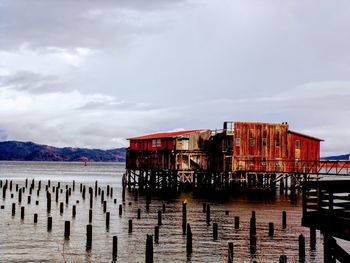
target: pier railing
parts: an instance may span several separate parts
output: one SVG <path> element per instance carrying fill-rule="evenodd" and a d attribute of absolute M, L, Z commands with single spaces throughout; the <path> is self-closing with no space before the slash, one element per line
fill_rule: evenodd
<path fill-rule="evenodd" d="M 326 181 L 308 181 L 303 183 L 303 210 L 302 225 L 312 228 L 318 229 L 332 236 L 344 239 L 350 241 L 350 180 L 340 180 L 332 181 L 328 180 Z"/>
<path fill-rule="evenodd" d="M 337 175 L 350 176 L 350 161 L 336 161 L 314 160 L 296 160 L 282 159 L 268 160 L 261 157 L 236 157 L 233 161 L 233 166 L 235 171 L 270 173 L 291 173 L 306 174 L 329 175 Z"/>

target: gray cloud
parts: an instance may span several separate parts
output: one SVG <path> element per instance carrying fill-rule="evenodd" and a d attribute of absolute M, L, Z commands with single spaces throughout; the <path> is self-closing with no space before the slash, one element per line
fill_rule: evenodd
<path fill-rule="evenodd" d="M 21 71 L 11 75 L 1 76 L 0 74 L 0 88 L 7 88 L 14 89 L 22 91 L 26 91 L 34 93 L 40 93 L 57 92 L 67 90 L 67 86 L 61 82 L 57 76 L 44 75 L 32 72 Z"/>
<path fill-rule="evenodd" d="M 177 4 L 181 0 L 157 0 L 143 1 L 139 0 L 105 1 L 92 0 L 84 1 L 59 1 L 51 0 L 43 1 L 29 0 L 25 1 L 15 0 L 5 0 L 0 6 L 1 23 L 0 32 L 0 47 L 4 49 L 15 49 L 25 43 L 35 49 L 44 49 L 47 47 L 56 47 L 73 48 L 77 47 L 103 48 L 124 45 L 128 42 L 130 36 L 141 33 L 148 28 L 142 25 L 141 17 L 142 12 L 151 13 L 164 8 Z"/>
<path fill-rule="evenodd" d="M 127 145 L 125 138 L 146 133 L 184 128 L 220 128 L 224 120 L 280 122 L 288 121 L 292 129 L 325 138 L 322 149 L 323 155 L 349 152 L 349 141 L 350 58 L 350 3 L 344 0 L 337 1 L 336 5 L 327 1 L 261 1 L 257 0 L 217 1 L 208 0 L 168 1 L 159 0 L 87 1 L 29 1 L 5 0 L 0 3 L 0 85 L 0 123 L 11 139 L 32 140 L 48 144 L 108 148 Z"/>

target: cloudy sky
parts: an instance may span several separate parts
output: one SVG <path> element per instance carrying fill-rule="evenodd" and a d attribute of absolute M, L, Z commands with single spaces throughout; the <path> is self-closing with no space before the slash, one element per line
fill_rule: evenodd
<path fill-rule="evenodd" d="M 224 120 L 242 121 L 289 122 L 290 129 L 323 138 L 322 155 L 350 153 L 350 3 L 346 0 L 333 1 L 221 0 L 89 0 L 81 1 L 59 0 L 0 0 L 0 140 L 20 140 L 60 146 L 71 146 L 95 148 L 113 148 L 127 145 L 125 138 L 154 132 L 184 129 L 221 128 Z"/>

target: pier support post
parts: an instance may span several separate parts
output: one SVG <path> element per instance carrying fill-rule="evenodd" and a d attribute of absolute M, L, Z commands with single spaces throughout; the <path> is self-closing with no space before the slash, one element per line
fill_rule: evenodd
<path fill-rule="evenodd" d="M 146 263 L 153 263 L 153 236 L 151 235 L 147 235 L 146 246 Z"/>
<path fill-rule="evenodd" d="M 286 211 L 283 211 L 282 214 L 282 229 L 286 229 L 287 223 L 287 216 Z"/>
<path fill-rule="evenodd" d="M 234 219 L 234 225 L 235 229 L 239 229 L 240 227 L 240 218 L 237 216 L 235 216 Z"/>
<path fill-rule="evenodd" d="M 310 227 L 310 248 L 313 250 L 317 249 L 316 248 L 316 229 L 314 227 Z"/>
<path fill-rule="evenodd" d="M 192 253 L 192 234 L 190 224 L 187 224 L 187 233 L 186 246 L 186 250 L 187 256 L 190 256 Z"/>
<path fill-rule="evenodd" d="M 86 250 L 91 250 L 92 244 L 92 225 L 90 224 L 89 223 L 86 227 L 86 239 L 87 237 L 86 246 Z"/>
<path fill-rule="evenodd" d="M 113 260 L 116 260 L 117 256 L 117 247 L 118 241 L 117 236 L 113 236 L 113 243 L 112 252 L 112 256 Z"/>
<path fill-rule="evenodd" d="M 303 234 L 299 235 L 299 262 L 305 262 L 305 239 L 303 235 L 301 235 Z"/>
<path fill-rule="evenodd" d="M 213 239 L 216 240 L 218 239 L 218 224 L 217 223 L 213 223 Z"/>
<path fill-rule="evenodd" d="M 64 236 L 66 240 L 68 240 L 70 236 L 70 221 L 65 221 L 64 230 Z"/>
<path fill-rule="evenodd" d="M 234 251 L 233 242 L 228 242 L 228 263 L 233 263 Z"/>
<path fill-rule="evenodd" d="M 48 232 L 52 230 L 52 217 L 50 217 L 52 216 L 48 217 L 47 224 L 47 230 Z"/>
<path fill-rule="evenodd" d="M 155 243 L 159 243 L 159 226 L 155 226 Z"/>
<path fill-rule="evenodd" d="M 185 202 L 183 202 L 182 207 L 182 226 L 184 236 L 186 234 L 187 220 L 187 203 Z"/>

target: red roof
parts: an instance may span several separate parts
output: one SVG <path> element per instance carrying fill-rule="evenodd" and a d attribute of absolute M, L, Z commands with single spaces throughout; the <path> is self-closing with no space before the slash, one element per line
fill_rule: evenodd
<path fill-rule="evenodd" d="M 136 137 L 128 138 L 128 140 L 144 140 L 153 139 L 170 138 L 174 138 L 180 136 L 195 133 L 203 131 L 201 130 L 188 130 L 186 131 L 168 132 L 158 133 L 141 136 Z"/>
<path fill-rule="evenodd" d="M 303 134 L 295 131 L 289 130 L 288 132 L 296 135 L 309 138 L 314 140 L 321 141 L 325 141 L 322 139 L 318 138 Z"/>

